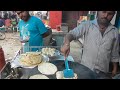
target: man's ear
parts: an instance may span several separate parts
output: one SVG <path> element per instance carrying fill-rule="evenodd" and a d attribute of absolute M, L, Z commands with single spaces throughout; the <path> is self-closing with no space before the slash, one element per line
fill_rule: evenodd
<path fill-rule="evenodd" d="M 97 10 L 96 19 L 98 16 L 98 12 Z"/>
<path fill-rule="evenodd" d="M 29 11 L 25 11 L 25 12 L 29 14 Z"/>

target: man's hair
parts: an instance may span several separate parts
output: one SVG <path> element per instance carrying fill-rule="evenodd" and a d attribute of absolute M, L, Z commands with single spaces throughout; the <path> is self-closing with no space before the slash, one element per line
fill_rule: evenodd
<path fill-rule="evenodd" d="M 116 12 L 118 11 L 114 11 L 114 14 L 118 13 Z"/>
<path fill-rule="evenodd" d="M 116 11 L 112 11 L 116 14 L 118 12 Z M 99 12 L 98 10 L 97 12 Z"/>
<path fill-rule="evenodd" d="M 114 11 L 114 14 L 117 14 L 117 11 Z M 100 11 L 97 11 L 97 15 L 95 16 L 98 16 L 98 12 Z"/>

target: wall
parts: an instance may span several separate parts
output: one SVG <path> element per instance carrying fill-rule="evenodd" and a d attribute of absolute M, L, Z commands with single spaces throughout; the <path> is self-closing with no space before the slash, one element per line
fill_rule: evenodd
<path fill-rule="evenodd" d="M 57 25 L 61 25 L 62 19 L 62 11 L 49 11 L 49 25 L 50 25 L 52 29 L 56 29 L 56 27 Z"/>
<path fill-rule="evenodd" d="M 69 28 L 69 30 L 71 30 L 77 26 L 77 21 L 81 15 L 82 16 L 85 15 L 86 16 L 88 12 L 89 11 L 63 11 L 62 14 L 62 23 L 67 23 Z"/>
<path fill-rule="evenodd" d="M 115 25 L 115 22 L 117 13 L 116 13 L 111 21 L 111 24 L 114 25 Z"/>
<path fill-rule="evenodd" d="M 52 29 L 56 29 L 56 25 L 61 25 L 61 23 L 67 23 L 69 28 L 69 30 L 70 30 L 76 27 L 77 25 L 77 21 L 81 15 L 82 16 L 85 15 L 85 17 L 88 13 L 88 11 L 49 11 L 49 19 L 50 17 L 49 21 L 49 25 L 50 25 Z"/>

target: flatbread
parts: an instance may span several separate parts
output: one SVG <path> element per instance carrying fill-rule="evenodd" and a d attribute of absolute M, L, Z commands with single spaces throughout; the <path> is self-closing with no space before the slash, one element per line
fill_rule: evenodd
<path fill-rule="evenodd" d="M 42 48 L 41 52 L 42 50 L 42 54 L 50 56 L 54 56 L 55 54 L 56 49 L 54 48 Z"/>
<path fill-rule="evenodd" d="M 65 78 L 63 72 L 64 71 L 59 71 L 57 72 L 56 73 L 56 78 L 59 79 L 77 79 L 78 78 L 76 73 L 74 73 L 74 77 L 72 78 Z"/>
<path fill-rule="evenodd" d="M 47 75 L 51 75 L 55 74 L 55 73 L 57 70 L 57 68 L 54 64 L 46 62 L 44 62 L 38 65 L 38 70 L 43 74 Z"/>
<path fill-rule="evenodd" d="M 46 76 L 41 74 L 35 74 L 37 75 L 30 76 L 29 80 L 30 79 L 50 79 Z"/>
<path fill-rule="evenodd" d="M 30 53 L 22 54 L 21 53 L 20 59 L 20 63 L 24 66 L 32 66 L 40 64 L 43 60 L 43 58 L 42 54 L 33 52 L 28 52 Z"/>

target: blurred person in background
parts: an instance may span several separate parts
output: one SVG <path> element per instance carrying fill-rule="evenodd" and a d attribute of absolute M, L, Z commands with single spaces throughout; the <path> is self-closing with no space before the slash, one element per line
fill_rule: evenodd
<path fill-rule="evenodd" d="M 44 43 L 43 38 L 44 38 L 51 34 L 52 32 L 46 28 L 42 21 L 36 17 L 34 16 L 30 16 L 29 11 L 16 11 L 17 15 L 19 16 L 20 20 L 18 24 L 18 27 L 20 32 L 21 42 L 25 44 L 24 47 L 24 52 L 31 51 L 36 51 L 40 49 L 36 48 L 32 48 L 30 51 L 29 47 L 34 46 L 32 47 L 37 46 L 41 46 L 45 45 L 42 43 Z"/>

